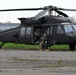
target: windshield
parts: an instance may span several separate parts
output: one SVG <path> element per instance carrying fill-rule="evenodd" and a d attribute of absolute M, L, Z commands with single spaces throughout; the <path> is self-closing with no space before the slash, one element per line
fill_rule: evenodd
<path fill-rule="evenodd" d="M 72 25 L 74 29 L 75 31 L 76 29 L 76 25 Z"/>
<path fill-rule="evenodd" d="M 76 29 L 76 25 L 66 24 L 68 25 L 64 25 L 64 28 L 66 33 L 75 31 Z"/>

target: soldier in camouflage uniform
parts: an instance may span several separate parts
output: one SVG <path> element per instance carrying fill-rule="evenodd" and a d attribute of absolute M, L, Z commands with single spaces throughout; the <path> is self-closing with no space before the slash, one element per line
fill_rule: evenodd
<path fill-rule="evenodd" d="M 36 44 L 39 44 L 40 39 L 41 35 L 41 33 L 40 29 L 37 29 L 35 32 L 35 40 Z"/>
<path fill-rule="evenodd" d="M 45 50 L 46 46 L 46 34 L 42 34 L 41 40 L 40 43 L 40 48 L 43 50 Z"/>

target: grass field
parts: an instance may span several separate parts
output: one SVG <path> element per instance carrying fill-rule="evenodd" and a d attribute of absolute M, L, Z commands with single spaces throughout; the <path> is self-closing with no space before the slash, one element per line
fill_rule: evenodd
<path fill-rule="evenodd" d="M 39 50 L 40 49 L 39 45 L 34 45 L 22 44 L 9 43 L 5 43 L 7 44 L 3 44 L 5 45 L 1 48 L 10 49 L 16 49 L 29 50 L 27 49 L 31 50 L 29 49 L 34 50 L 32 49 L 36 50 Z M 47 48 L 50 50 L 68 50 L 69 48 L 69 46 L 67 45 L 54 45 L 54 46 Z"/>
<path fill-rule="evenodd" d="M 19 44 L 11 43 L 8 43 L 4 44 L 5 45 L 1 48 L 12 49 L 25 49 L 23 50 L 28 49 L 39 49 L 39 46 L 37 45 L 33 45 L 23 44 Z"/>

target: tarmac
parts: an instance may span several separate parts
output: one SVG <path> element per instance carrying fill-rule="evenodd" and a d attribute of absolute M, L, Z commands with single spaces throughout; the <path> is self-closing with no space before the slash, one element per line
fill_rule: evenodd
<path fill-rule="evenodd" d="M 76 52 L 74 51 L 39 51 L 33 50 L 35 51 L 29 50 L 17 50 L 5 49 L 1 49 L 0 52 L 0 75 L 76 75 Z"/>

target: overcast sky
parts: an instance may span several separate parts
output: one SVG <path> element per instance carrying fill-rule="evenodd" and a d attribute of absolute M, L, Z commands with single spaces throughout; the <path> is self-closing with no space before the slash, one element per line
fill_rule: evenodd
<path fill-rule="evenodd" d="M 56 6 L 63 8 L 67 8 L 76 9 L 76 0 L 0 0 L 0 9 L 9 9 L 22 8 L 27 8 L 40 7 L 51 5 Z M 22 12 L 16 11 L 18 12 L 0 12 L 0 22 L 5 22 L 9 21 L 14 22 L 19 22 L 21 21 L 17 20 L 17 18 L 22 17 L 31 17 L 37 14 L 39 11 L 20 11 Z M 74 16 L 72 17 L 76 16 L 76 12 L 66 12 L 69 16 Z"/>

